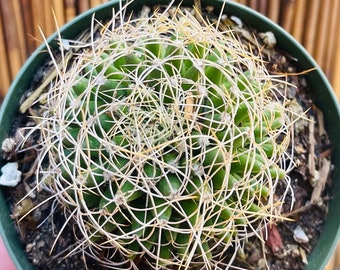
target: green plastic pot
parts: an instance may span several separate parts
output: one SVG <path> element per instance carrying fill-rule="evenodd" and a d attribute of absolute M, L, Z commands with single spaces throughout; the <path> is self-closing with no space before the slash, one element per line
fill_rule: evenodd
<path fill-rule="evenodd" d="M 332 198 L 329 204 L 329 210 L 323 231 L 318 243 L 308 258 L 309 263 L 304 269 L 309 270 L 317 270 L 324 269 L 337 244 L 340 234 L 340 222 L 338 211 L 340 207 L 340 140 L 338 140 L 340 129 L 340 112 L 339 105 L 332 89 L 327 79 L 314 60 L 296 40 L 282 28 L 264 16 L 240 4 L 229 2 L 224 9 L 227 14 L 232 14 L 242 19 L 244 23 L 257 28 L 260 32 L 272 31 L 277 39 L 279 48 L 283 49 L 297 59 L 300 70 L 316 69 L 306 75 L 307 80 L 313 94 L 316 98 L 315 103 L 324 113 L 326 128 L 334 146 L 332 161 L 335 166 L 332 188 Z M 36 71 L 48 56 L 44 43 L 34 52 L 22 68 L 10 88 L 1 108 L 0 117 L 0 143 L 12 133 L 12 121 L 18 113 L 20 101 L 24 92 L 28 89 Z M 34 269 L 27 258 L 22 244 L 10 218 L 10 211 L 2 188 L 0 192 L 0 233 L 11 257 L 18 270 L 27 270 Z M 94 12 L 97 20 L 111 19 L 113 8 L 120 9 L 119 0 L 114 0 L 82 14 L 60 29 L 62 38 L 71 39 L 81 32 L 89 27 Z M 217 12 L 222 8 L 223 0 L 202 0 L 202 5 L 214 5 Z M 160 4 L 168 4 L 168 0 L 144 0 L 143 4 L 149 5 Z M 140 10 L 142 1 L 136 1 L 129 6 L 129 10 Z M 48 40 L 49 44 L 54 47 L 58 46 L 56 42 L 56 32 Z M 193 0 L 184 0 L 181 6 L 193 6 Z M 4 165 L 5 161 L 0 159 L 0 166 Z"/>

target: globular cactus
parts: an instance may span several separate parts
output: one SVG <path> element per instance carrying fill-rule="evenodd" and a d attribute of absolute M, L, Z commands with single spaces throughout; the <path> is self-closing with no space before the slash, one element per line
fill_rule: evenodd
<path fill-rule="evenodd" d="M 59 72 L 59 77 L 43 99 L 37 128 L 41 131 L 42 158 L 48 156 L 48 166 L 40 162 L 41 183 L 52 192 L 66 212 L 66 220 L 73 220 L 78 225 L 79 239 L 75 251 L 81 249 L 113 269 L 136 268 L 141 259 L 152 268 L 174 269 L 196 267 L 210 269 L 220 266 L 232 265 L 233 253 L 251 236 L 260 236 L 261 229 L 268 223 L 282 218 L 279 213 L 280 200 L 274 200 L 275 187 L 278 181 L 288 181 L 286 160 L 289 156 L 286 152 L 291 138 L 289 113 L 277 96 L 278 79 L 268 74 L 262 60 L 245 48 L 232 31 L 220 32 L 213 24 L 200 22 L 190 13 L 176 9 L 171 16 L 156 13 L 148 18 L 131 19 L 123 23 L 104 27 L 97 38 L 78 52 L 72 61 Z"/>

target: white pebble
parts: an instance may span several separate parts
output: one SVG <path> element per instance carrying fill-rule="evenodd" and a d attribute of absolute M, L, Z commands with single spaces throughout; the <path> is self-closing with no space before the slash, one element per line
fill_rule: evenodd
<path fill-rule="evenodd" d="M 2 176 L 1 174 L 0 181 L 0 185 L 12 187 L 14 187 L 20 182 L 21 178 L 21 171 L 18 170 L 18 164 L 15 162 L 9 162 L 1 168 Z"/>
<path fill-rule="evenodd" d="M 4 151 L 6 153 L 10 153 L 15 149 L 16 145 L 16 143 L 14 139 L 12 138 L 7 138 L 3 141 L 2 146 L 2 151 Z"/>
<path fill-rule="evenodd" d="M 61 45 L 62 49 L 66 50 L 66 51 L 70 50 L 70 41 L 66 39 L 62 39 L 62 41 Z"/>
<path fill-rule="evenodd" d="M 259 35 L 263 40 L 263 41 L 267 46 L 267 47 L 271 49 L 272 48 L 276 45 L 277 42 L 274 33 L 273 33 L 269 31 L 264 33 L 259 33 Z"/>
<path fill-rule="evenodd" d="M 238 27 L 242 28 L 243 27 L 243 23 L 241 19 L 237 17 L 232 15 L 230 18 Z"/>
<path fill-rule="evenodd" d="M 307 236 L 300 226 L 297 226 L 294 231 L 294 236 L 293 236 L 295 241 L 299 243 L 308 243 L 309 241 L 309 240 Z"/>

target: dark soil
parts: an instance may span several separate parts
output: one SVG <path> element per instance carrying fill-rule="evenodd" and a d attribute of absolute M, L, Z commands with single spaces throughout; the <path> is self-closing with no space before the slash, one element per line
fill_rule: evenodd
<path fill-rule="evenodd" d="M 239 266 L 248 269 L 270 269 L 274 270 L 287 269 L 302 269 L 307 262 L 307 258 L 322 231 L 325 214 L 327 213 L 327 188 L 329 184 L 331 146 L 324 128 L 322 120 L 322 114 L 313 103 L 313 98 L 309 92 L 307 83 L 303 75 L 299 74 L 298 65 L 295 59 L 286 53 L 265 44 L 263 40 L 255 30 L 244 27 L 240 32 L 240 38 L 247 44 L 251 44 L 256 39 L 252 49 L 258 51 L 259 46 L 264 54 L 264 58 L 268 63 L 268 69 L 272 74 L 285 73 L 291 74 L 286 78 L 296 86 L 287 89 L 287 95 L 291 102 L 288 106 L 296 106 L 297 112 L 309 109 L 306 116 L 313 121 L 299 121 L 296 127 L 294 163 L 298 166 L 291 172 L 291 176 L 294 198 L 288 196 L 283 208 L 285 215 L 290 221 L 282 222 L 267 228 L 267 233 L 263 232 L 266 243 L 262 243 L 256 239 L 247 243 L 244 252 L 237 259 Z M 18 152 L 2 153 L 5 159 L 18 161 L 23 175 L 23 180 L 16 188 L 6 188 L 7 199 L 12 211 L 13 218 L 28 257 L 36 269 L 67 270 L 78 269 L 101 269 L 98 263 L 93 262 L 86 254 L 75 252 L 69 255 L 74 247 L 73 243 L 77 236 L 72 226 L 63 227 L 65 221 L 62 209 L 50 200 L 38 207 L 31 213 L 23 218 L 25 213 L 51 196 L 45 191 L 36 191 L 34 196 L 23 198 L 29 190 L 34 189 L 35 181 L 34 172 L 32 168 L 36 154 L 35 150 L 23 153 Z M 26 115 L 19 115 L 14 124 L 13 138 L 20 141 L 20 137 L 15 136 L 20 128 L 32 124 Z M 41 81 L 45 71 L 43 68 L 33 85 L 33 89 Z M 295 231 L 297 227 L 301 228 L 307 238 L 297 235 Z M 286 189 L 283 183 L 276 191 L 278 196 Z M 54 242 L 61 228 L 63 233 L 57 242 Z M 250 39 L 243 33 L 245 29 L 254 39 Z M 293 199 L 295 200 L 293 209 L 289 209 Z M 208 8 L 206 13 L 210 16 Z M 314 184 L 313 179 L 317 179 Z M 228 19 L 229 23 L 233 21 Z"/>

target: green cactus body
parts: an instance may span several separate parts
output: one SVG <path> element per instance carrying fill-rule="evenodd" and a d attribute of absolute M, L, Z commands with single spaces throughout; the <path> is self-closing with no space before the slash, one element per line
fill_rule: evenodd
<path fill-rule="evenodd" d="M 288 177 L 284 166 L 291 125 L 284 105 L 274 98 L 275 87 L 261 60 L 245 50 L 232 32 L 221 33 L 210 24 L 202 25 L 189 13 L 185 15 L 178 10 L 173 16 L 158 14 L 136 21 L 131 19 L 118 28 L 105 27 L 96 41 L 73 59 L 72 74 L 67 67 L 65 78 L 61 78 L 52 86 L 55 96 L 50 96 L 42 114 L 46 118 L 38 124 L 50 163 L 48 170 L 53 180 L 48 183 L 56 192 L 56 197 L 69 212 L 83 232 L 89 230 L 80 241 L 86 248 L 96 250 L 111 248 L 116 255 L 105 259 L 113 269 L 121 269 L 117 258 L 125 258 L 130 266 L 143 256 L 152 267 L 161 266 L 165 269 L 180 269 L 197 265 L 210 269 L 214 265 L 224 265 L 220 252 L 232 249 L 240 240 L 257 234 L 263 225 L 280 216 L 276 214 L 273 196 L 276 183 Z M 78 206 L 74 203 L 70 204 L 70 196 L 74 202 L 82 201 L 77 211 L 71 210 Z M 80 172 L 86 180 L 76 182 Z"/>

